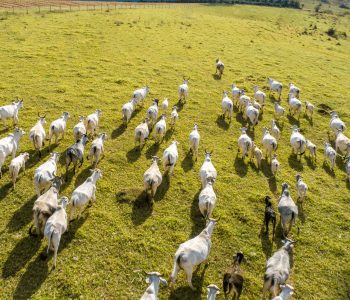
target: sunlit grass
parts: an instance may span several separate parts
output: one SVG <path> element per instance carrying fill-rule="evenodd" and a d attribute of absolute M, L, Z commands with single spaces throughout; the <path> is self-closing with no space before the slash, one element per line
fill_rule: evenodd
<path fill-rule="evenodd" d="M 325 104 L 338 111 L 344 121 L 350 125 L 349 101 L 350 45 L 348 40 L 329 39 L 324 32 L 332 26 L 342 31 L 349 30 L 349 18 L 329 16 L 316 17 L 297 10 L 245 6 L 223 7 L 203 6 L 194 8 L 118 10 L 107 12 L 30 13 L 26 15 L 9 15 L 0 21 L 1 106 L 17 96 L 24 99 L 24 108 L 20 113 L 20 125 L 27 133 L 36 120 L 38 111 L 47 113 L 48 124 L 67 110 L 71 114 L 66 137 L 54 150 L 62 152 L 73 142 L 72 128 L 80 115 L 86 115 L 98 108 L 103 109 L 100 130 L 108 133 L 109 137 L 105 144 L 106 155 L 99 165 L 105 174 L 97 185 L 97 202 L 85 211 L 81 219 L 73 222 L 69 232 L 62 237 L 56 270 L 52 270 L 52 259 L 41 261 L 40 255 L 46 248 L 47 242 L 28 237 L 35 195 L 32 179 L 35 168 L 48 157 L 49 151 L 45 148 L 42 162 L 33 151 L 25 177 L 22 173 L 14 191 L 9 183 L 7 160 L 0 186 L 0 264 L 2 271 L 0 283 L 1 299 L 41 298 L 138 299 L 146 287 L 141 270 L 163 272 L 167 278 L 172 270 L 173 255 L 179 244 L 198 233 L 204 226 L 198 207 L 198 195 L 200 191 L 199 171 L 205 148 L 213 150 L 213 160 L 219 174 L 215 187 L 218 199 L 213 215 L 222 217 L 215 230 L 209 268 L 201 266 L 194 277 L 194 285 L 200 288 L 196 294 L 188 288 L 182 271 L 173 292 L 168 288 L 160 288 L 160 299 L 200 299 L 204 297 L 207 285 L 211 283 L 221 286 L 222 276 L 234 253 L 239 250 L 245 252 L 246 262 L 242 265 L 245 281 L 242 299 L 259 299 L 261 292 L 265 261 L 280 245 L 280 230 L 273 244 L 261 232 L 265 194 L 273 197 L 275 209 L 282 181 L 287 181 L 292 187 L 292 197 L 296 199 L 295 176 L 299 171 L 310 188 L 299 219 L 300 235 L 294 227 L 292 237 L 299 241 L 295 247 L 294 264 L 290 281 L 296 291 L 295 299 L 346 299 L 349 292 L 350 273 L 349 234 L 350 223 L 349 188 L 346 183 L 343 162 L 339 159 L 333 175 L 323 163 L 322 144 L 327 137 L 329 117 L 315 112 L 313 123 L 302 116 L 299 123 L 303 133 L 319 147 L 316 167 L 304 156 L 299 163 L 292 155 L 289 143 L 290 126 L 298 121 L 292 118 L 285 118 L 278 153 L 282 168 L 276 179 L 270 178 L 269 166 L 264 162 L 262 171 L 237 155 L 237 140 L 242 119 L 235 111 L 231 125 L 219 120 L 222 93 L 234 82 L 251 96 L 254 83 L 266 90 L 266 77 L 271 76 L 284 83 L 282 105 L 287 107 L 286 85 L 292 80 L 302 89 L 301 98 L 317 105 Z M 144 117 L 152 98 L 168 97 L 172 107 L 177 101 L 177 88 L 184 75 L 190 77 L 190 97 L 181 112 L 175 132 L 168 132 L 166 140 L 158 147 L 150 137 L 141 153 L 133 149 L 134 129 Z M 143 172 L 149 167 L 151 155 L 160 155 L 173 139 L 179 140 L 179 161 L 170 182 L 166 178 L 158 193 L 153 209 L 146 204 L 143 194 Z M 144 108 L 137 111 L 126 129 L 122 126 L 120 108 L 130 98 L 133 90 L 146 84 L 152 88 Z M 198 124 L 201 137 L 199 162 L 193 162 L 188 155 L 188 136 L 194 123 Z M 86 161 L 77 174 L 65 185 L 61 194 L 69 196 L 75 187 L 84 181 L 89 174 L 90 165 Z M 262 120 L 251 135 L 260 146 L 263 127 L 269 125 L 273 116 L 272 97 L 268 102 Z M 221 81 L 213 77 L 217 56 L 224 61 L 226 68 Z M 21 143 L 21 151 L 32 150 L 27 135 Z M 317 25 L 317 30 L 309 35 L 300 34 L 311 25 Z M 1 138 L 9 132 L 2 130 Z M 60 173 L 65 171 L 61 164 Z"/>

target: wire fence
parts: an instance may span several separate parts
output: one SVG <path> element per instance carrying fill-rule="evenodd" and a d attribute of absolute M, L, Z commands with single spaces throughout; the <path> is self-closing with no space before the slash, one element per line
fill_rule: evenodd
<path fill-rule="evenodd" d="M 182 3 L 160 2 L 129 2 L 95 1 L 85 1 L 63 0 L 0 0 L 0 12 L 7 13 L 14 13 L 22 11 L 28 13 L 32 11 L 67 11 L 92 10 L 99 11 L 122 9 L 145 8 L 161 8 L 184 7 L 192 6 L 201 4 L 197 3 L 188 3 L 186 4 Z"/>

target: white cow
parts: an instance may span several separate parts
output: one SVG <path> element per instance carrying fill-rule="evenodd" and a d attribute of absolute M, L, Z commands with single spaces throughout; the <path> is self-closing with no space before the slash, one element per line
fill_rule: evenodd
<path fill-rule="evenodd" d="M 289 94 L 293 95 L 295 97 L 299 97 L 300 91 L 300 89 L 292 83 L 289 83 Z"/>
<path fill-rule="evenodd" d="M 281 292 L 278 296 L 273 298 L 272 300 L 287 300 L 291 299 L 292 296 L 294 292 L 294 288 L 291 285 L 285 284 L 281 285 L 280 286 Z"/>
<path fill-rule="evenodd" d="M 280 99 L 282 91 L 282 87 L 283 87 L 281 83 L 271 78 L 268 78 L 267 80 L 270 92 L 271 94 L 271 91 L 276 92 L 278 93 L 279 99 Z"/>
<path fill-rule="evenodd" d="M 82 213 L 82 209 L 90 200 L 91 204 L 95 202 L 96 198 L 96 183 L 98 179 L 102 178 L 102 171 L 98 169 L 94 169 L 92 172 L 91 176 L 87 178 L 84 182 L 73 191 L 71 199 L 72 201 L 72 207 L 70 215 L 70 219 L 71 221 L 76 211 L 79 210 L 79 219 Z"/>
<path fill-rule="evenodd" d="M 56 268 L 57 253 L 60 241 L 62 234 L 66 232 L 68 224 L 67 223 L 67 217 L 66 208 L 70 200 L 66 197 L 59 198 L 59 204 L 57 208 L 53 214 L 49 217 L 46 223 L 44 231 L 44 236 L 48 239 L 48 243 L 47 254 L 48 254 L 50 249 L 54 251 L 54 268 Z"/>
<path fill-rule="evenodd" d="M 231 86 L 231 90 L 232 96 L 235 101 L 236 105 L 238 104 L 237 102 L 241 94 L 241 90 L 237 87 L 235 83 L 234 82 Z"/>
<path fill-rule="evenodd" d="M 164 136 L 166 132 L 166 116 L 164 113 L 161 118 L 155 125 L 155 138 L 156 142 L 160 142 L 163 141 Z"/>
<path fill-rule="evenodd" d="M 55 135 L 55 143 L 57 143 L 57 140 L 60 134 L 62 135 L 62 139 L 64 139 L 64 136 L 66 128 L 66 124 L 70 116 L 68 112 L 63 112 L 62 116 L 58 119 L 54 121 L 50 124 L 49 131 L 49 146 L 50 146 L 53 135 Z"/>
<path fill-rule="evenodd" d="M 41 194 L 41 192 L 46 191 L 51 185 L 53 178 L 54 178 L 57 171 L 57 163 L 59 159 L 60 154 L 56 152 L 54 152 L 50 154 L 50 158 L 43 164 L 41 165 L 35 170 L 34 175 L 34 184 L 36 192 L 38 196 L 38 198 Z"/>
<path fill-rule="evenodd" d="M 216 295 L 220 294 L 219 289 L 216 285 L 212 284 L 211 284 L 207 286 L 207 290 L 208 292 L 207 296 L 207 300 L 214 300 L 216 299 Z"/>
<path fill-rule="evenodd" d="M 211 237 L 214 227 L 218 220 L 209 219 L 206 227 L 200 234 L 193 238 L 181 244 L 175 254 L 174 259 L 174 263 L 173 270 L 171 276 L 171 280 L 174 285 L 178 272 L 182 269 L 186 272 L 187 278 L 188 283 L 192 290 L 196 290 L 192 284 L 192 276 L 193 268 L 198 265 L 207 260 L 210 253 L 211 247 Z"/>
<path fill-rule="evenodd" d="M 277 150 L 277 142 L 276 138 L 272 136 L 267 128 L 263 128 L 263 133 L 262 144 L 266 151 L 266 158 L 269 156 L 271 160 L 272 152 L 273 152 Z"/>
<path fill-rule="evenodd" d="M 190 150 L 191 153 L 195 155 L 197 161 L 198 156 L 198 152 L 200 139 L 200 135 L 198 131 L 198 125 L 196 124 L 194 124 L 194 127 L 192 131 L 189 136 Z"/>
<path fill-rule="evenodd" d="M 257 85 L 254 85 L 253 89 L 254 91 L 254 97 L 258 102 L 261 106 L 262 108 L 262 111 L 265 105 L 266 99 L 266 95 L 262 90 L 261 91 Z"/>
<path fill-rule="evenodd" d="M 102 113 L 102 111 L 101 109 L 97 109 L 95 112 L 87 116 L 86 120 L 87 124 L 87 132 L 89 132 L 94 135 L 99 126 L 99 120 Z"/>
<path fill-rule="evenodd" d="M 177 145 L 179 144 L 177 141 L 173 141 L 169 147 L 165 149 L 164 153 L 163 154 L 163 166 L 166 173 L 169 172 L 170 175 L 172 175 L 173 171 L 178 159 L 178 154 Z"/>
<path fill-rule="evenodd" d="M 220 79 L 223 74 L 224 68 L 225 67 L 223 62 L 218 58 L 216 60 L 216 70 L 215 74 L 219 73 Z"/>
<path fill-rule="evenodd" d="M 330 127 L 335 134 L 336 134 L 338 130 L 339 130 L 343 132 L 345 131 L 346 127 L 345 123 L 341 120 L 337 113 L 333 111 L 333 112 L 330 113 L 331 116 Z"/>
<path fill-rule="evenodd" d="M 200 170 L 200 176 L 202 184 L 202 188 L 204 188 L 209 179 L 213 179 L 215 183 L 215 181 L 217 177 L 217 172 L 211 160 L 211 154 L 213 153 L 206 150 L 205 151 L 205 158 Z"/>
<path fill-rule="evenodd" d="M 89 154 L 90 155 L 86 158 L 91 160 L 91 164 L 95 169 L 100 159 L 101 154 L 102 154 L 104 158 L 104 143 L 107 138 L 107 134 L 105 133 L 100 133 L 96 139 L 92 142 Z"/>
<path fill-rule="evenodd" d="M 298 199 L 300 199 L 301 203 L 306 197 L 306 196 L 308 188 L 307 184 L 302 180 L 302 176 L 299 174 L 297 175 L 296 176 L 296 187 L 298 195 Z"/>
<path fill-rule="evenodd" d="M 244 128 L 240 128 L 241 134 L 238 139 L 238 152 L 241 151 L 242 153 L 242 159 L 243 159 L 247 156 L 248 156 L 250 149 L 251 151 L 252 143 L 252 139 L 246 134 L 247 128 L 243 127 Z"/>
<path fill-rule="evenodd" d="M 37 122 L 31 129 L 29 133 L 29 138 L 33 145 L 36 150 L 38 150 L 39 154 L 39 157 L 41 157 L 41 152 L 43 145 L 44 147 L 44 142 L 46 138 L 46 134 L 43 125 L 46 124 L 46 119 L 45 121 L 46 113 L 44 116 L 40 116 L 39 112 L 38 114 L 39 119 Z"/>
<path fill-rule="evenodd" d="M 122 107 L 122 119 L 125 126 L 128 124 L 131 118 L 132 114 L 135 109 L 136 103 L 137 105 L 137 100 L 134 98 L 132 98 L 129 102 L 125 103 Z"/>
<path fill-rule="evenodd" d="M 160 283 L 166 286 L 167 286 L 167 281 L 163 278 L 162 277 L 163 275 L 157 272 L 148 272 L 150 273 L 146 273 L 146 283 L 150 284 L 143 295 L 140 299 L 141 300 L 156 300 L 158 299 L 158 295 L 159 287 Z"/>
<path fill-rule="evenodd" d="M 350 140 L 347 136 L 346 137 L 342 131 L 338 130 L 337 134 L 336 135 L 335 146 L 335 150 L 338 151 L 343 155 L 348 156 L 350 155 Z"/>
<path fill-rule="evenodd" d="M 25 164 L 27 160 L 28 162 L 29 157 L 29 153 L 25 152 L 16 157 L 12 159 L 10 164 L 9 167 L 9 174 L 11 178 L 13 183 L 13 187 L 15 188 L 15 186 L 16 180 L 20 171 L 22 168 L 25 175 Z"/>
<path fill-rule="evenodd" d="M 179 94 L 179 101 L 184 101 L 185 104 L 187 99 L 189 87 L 188 88 L 189 79 L 191 78 L 185 79 L 185 76 L 183 79 L 183 83 L 179 86 L 178 90 Z"/>
<path fill-rule="evenodd" d="M 82 138 L 86 133 L 86 128 L 84 122 L 85 119 L 84 116 L 79 116 L 79 123 L 76 124 L 73 129 L 73 133 L 76 141 Z"/>
<path fill-rule="evenodd" d="M 281 133 L 280 130 L 277 125 L 275 120 L 271 120 L 271 132 L 272 136 L 273 136 L 277 139 L 275 140 L 279 140 L 280 138 Z"/>
<path fill-rule="evenodd" d="M 20 140 L 25 133 L 22 129 L 18 128 L 16 128 L 13 134 L 9 134 L 7 137 L 0 139 L 0 179 L 2 176 L 2 167 L 5 161 L 7 156 L 11 154 L 13 159 L 14 158 L 15 158 L 17 150 L 19 149 L 19 144 Z"/>
<path fill-rule="evenodd" d="M 304 153 L 306 149 L 306 140 L 304 136 L 300 133 L 300 129 L 295 125 L 291 128 L 292 130 L 291 136 L 290 138 L 290 142 L 292 149 L 292 153 L 298 155 L 298 152 L 300 152 L 300 155 L 304 154 Z"/>
<path fill-rule="evenodd" d="M 226 114 L 227 114 L 230 121 L 231 121 L 232 117 L 233 108 L 233 104 L 232 100 L 228 97 L 228 93 L 224 91 L 223 95 L 222 104 L 222 116 L 224 119 Z"/>
<path fill-rule="evenodd" d="M 176 106 L 174 106 L 171 113 L 171 128 L 174 129 L 175 127 L 175 125 L 179 117 L 178 112 L 178 107 Z"/>
<path fill-rule="evenodd" d="M 277 159 L 277 154 L 274 154 L 271 161 L 271 171 L 273 176 L 276 176 L 277 172 L 279 171 L 280 165 L 279 161 Z"/>
<path fill-rule="evenodd" d="M 11 103 L 13 104 L 2 106 L 0 108 L 0 118 L 2 121 L 4 126 L 7 127 L 6 122 L 7 119 L 13 118 L 13 121 L 14 125 L 17 125 L 19 120 L 18 117 L 19 108 L 20 110 L 23 106 L 23 100 L 18 100 L 14 102 Z"/>
<path fill-rule="evenodd" d="M 290 93 L 288 97 L 289 111 L 290 115 L 293 115 L 298 114 L 298 118 L 299 120 L 300 116 L 302 108 L 302 104 L 300 100 L 291 94 Z"/>
<path fill-rule="evenodd" d="M 155 123 L 156 123 L 158 116 L 158 99 L 154 99 L 153 103 L 152 104 L 148 109 L 147 112 L 147 117 L 150 119 L 151 123 L 152 128 Z"/>
<path fill-rule="evenodd" d="M 168 98 L 164 98 L 163 102 L 162 103 L 162 110 L 165 115 L 168 109 L 169 105 L 169 103 Z"/>
<path fill-rule="evenodd" d="M 330 143 L 325 142 L 324 145 L 324 152 L 325 160 L 329 160 L 331 164 L 331 169 L 333 172 L 335 164 L 336 160 L 337 153 L 336 152 L 332 147 Z"/>
<path fill-rule="evenodd" d="M 135 135 L 134 139 L 135 145 L 135 147 L 138 141 L 139 143 L 140 148 L 142 148 L 144 143 L 145 139 L 147 139 L 149 135 L 150 123 L 150 121 L 147 117 L 144 121 L 135 128 Z"/>
<path fill-rule="evenodd" d="M 133 94 L 133 98 L 136 99 L 136 104 L 139 104 L 141 102 L 142 106 L 144 102 L 144 101 L 148 94 L 150 90 L 150 89 L 147 85 L 143 87 L 134 91 Z"/>
<path fill-rule="evenodd" d="M 162 181 L 162 175 L 159 169 L 158 164 L 160 160 L 157 156 L 152 156 L 152 163 L 150 167 L 145 171 L 144 176 L 144 189 L 146 193 L 150 190 L 151 190 L 151 202 L 153 202 L 153 199 L 156 193 L 158 187 L 161 185 Z"/>
<path fill-rule="evenodd" d="M 214 181 L 212 178 L 208 178 L 207 181 L 206 186 L 202 190 L 199 195 L 199 209 L 202 215 L 205 219 L 207 219 L 211 217 L 216 203 L 216 195 L 214 191 L 213 186 Z"/>
<path fill-rule="evenodd" d="M 284 116 L 285 110 L 283 107 L 276 102 L 274 104 L 274 114 L 277 118 L 278 119 L 279 119 Z"/>

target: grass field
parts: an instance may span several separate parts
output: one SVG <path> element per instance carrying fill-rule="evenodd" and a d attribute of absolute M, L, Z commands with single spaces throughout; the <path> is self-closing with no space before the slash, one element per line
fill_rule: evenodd
<path fill-rule="evenodd" d="M 272 76 L 285 84 L 281 105 L 287 107 L 287 84 L 292 81 L 302 88 L 301 99 L 310 101 L 318 106 L 325 104 L 336 110 L 350 127 L 349 99 L 350 57 L 350 40 L 336 40 L 323 33 L 330 27 L 349 33 L 350 23 L 349 16 L 313 15 L 309 12 L 287 9 L 244 6 L 200 6 L 191 8 L 118 10 L 109 12 L 33 13 L 0 16 L 0 104 L 5 105 L 15 97 L 24 98 L 24 109 L 20 111 L 20 125 L 27 133 L 37 120 L 37 112 L 47 113 L 48 124 L 66 110 L 71 114 L 66 139 L 58 144 L 54 151 L 63 152 L 73 141 L 72 128 L 78 121 L 78 115 L 86 115 L 98 108 L 103 109 L 100 130 L 108 133 L 109 139 L 105 145 L 106 155 L 99 166 L 105 174 L 97 185 L 97 202 L 85 211 L 81 219 L 73 222 L 61 241 L 57 268 L 53 270 L 52 254 L 46 262 L 39 255 L 46 250 L 47 241 L 29 237 L 28 230 L 32 221 L 32 206 L 36 198 L 32 181 L 34 170 L 47 159 L 50 151 L 46 148 L 40 162 L 26 136 L 22 139 L 20 152 L 29 151 L 32 155 L 25 175 L 21 174 L 16 189 L 12 189 L 8 175 L 9 158 L 3 169 L 4 175 L 0 182 L 0 299 L 65 299 L 72 298 L 95 299 L 138 299 L 147 287 L 141 270 L 163 272 L 168 279 L 172 269 L 173 256 L 179 244 L 200 232 L 205 225 L 198 208 L 198 197 L 200 190 L 199 172 L 205 148 L 213 150 L 213 161 L 219 174 L 215 187 L 218 199 L 213 216 L 222 218 L 214 230 L 209 267 L 200 266 L 194 276 L 194 284 L 200 291 L 191 292 L 181 271 L 173 290 L 161 287 L 159 299 L 204 299 L 207 284 L 214 283 L 221 287 L 223 273 L 230 264 L 232 255 L 240 250 L 245 253 L 246 261 L 242 266 L 245 278 L 242 299 L 260 299 L 266 259 L 280 246 L 280 226 L 274 241 L 264 235 L 262 226 L 265 194 L 272 196 L 276 210 L 282 181 L 291 184 L 292 197 L 296 200 L 295 175 L 300 172 L 309 187 L 309 194 L 300 212 L 299 235 L 295 226 L 290 236 L 295 239 L 294 264 L 289 282 L 296 288 L 295 299 L 349 299 L 350 289 L 350 226 L 349 185 L 345 181 L 344 163 L 339 158 L 334 175 L 323 161 L 323 141 L 327 139 L 329 116 L 315 113 L 313 123 L 301 116 L 300 123 L 304 135 L 318 145 L 318 160 L 315 166 L 304 155 L 300 162 L 291 154 L 289 126 L 299 123 L 292 117 L 285 118 L 278 152 L 282 168 L 276 179 L 272 179 L 268 164 L 263 161 L 263 170 L 257 170 L 254 164 L 237 156 L 237 140 L 243 120 L 236 111 L 231 125 L 220 120 L 222 92 L 235 82 L 251 96 L 253 84 L 258 84 L 267 92 L 266 77 Z M 177 102 L 177 88 L 184 75 L 191 77 L 189 100 L 180 112 L 180 119 L 174 132 L 168 131 L 165 141 L 158 146 L 151 137 L 141 153 L 133 147 L 134 129 L 144 117 L 152 98 L 168 97 L 172 106 Z M 179 140 L 179 161 L 171 180 L 165 179 L 157 195 L 153 209 L 146 204 L 143 192 L 143 173 L 148 168 L 151 154 L 160 156 L 173 139 Z M 152 89 L 144 107 L 136 112 L 127 129 L 122 126 L 120 107 L 130 99 L 132 90 L 148 83 Z M 200 158 L 194 163 L 188 153 L 188 136 L 195 122 L 201 134 Z M 75 177 L 71 175 L 60 194 L 68 196 L 89 174 L 90 164 L 86 161 Z M 260 146 L 263 127 L 268 125 L 273 117 L 272 97 L 259 124 L 250 134 Z M 214 79 L 215 59 L 219 56 L 227 66 L 222 80 Z M 2 138 L 12 131 L 0 129 Z M 64 173 L 64 165 L 60 164 L 60 173 Z"/>

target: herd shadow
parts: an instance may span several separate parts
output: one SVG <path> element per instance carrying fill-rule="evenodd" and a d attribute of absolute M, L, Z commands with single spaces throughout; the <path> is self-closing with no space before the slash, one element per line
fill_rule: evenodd
<path fill-rule="evenodd" d="M 303 171 L 303 166 L 301 158 L 301 155 L 299 160 L 298 158 L 298 155 L 292 154 L 288 157 L 288 163 L 290 167 L 296 171 L 300 172 Z"/>
<path fill-rule="evenodd" d="M 132 163 L 138 160 L 141 155 L 141 149 L 139 147 L 135 147 L 133 148 L 127 152 L 126 156 L 129 163 Z"/>
<path fill-rule="evenodd" d="M 13 186 L 12 182 L 9 182 L 5 184 L 0 187 L 0 198 L 1 200 L 5 199 L 5 198 L 11 190 L 12 190 Z"/>
<path fill-rule="evenodd" d="M 26 225 L 32 220 L 33 216 L 32 208 L 33 208 L 34 203 L 37 198 L 37 195 L 34 195 L 33 197 L 26 202 L 19 208 L 15 211 L 7 225 L 7 229 L 11 232 L 13 232 L 19 230 Z"/>
<path fill-rule="evenodd" d="M 151 157 L 156 155 L 160 147 L 160 143 L 156 142 L 154 143 L 149 147 L 148 148 L 145 153 L 146 157 L 146 158 L 150 159 Z"/>
<path fill-rule="evenodd" d="M 305 223 L 306 217 L 304 213 L 303 204 L 303 203 L 298 200 L 296 204 L 297 204 L 298 210 L 298 220 L 299 218 L 302 224 Z"/>
<path fill-rule="evenodd" d="M 32 237 L 28 235 L 19 241 L 8 256 L 3 266 L 2 271 L 2 277 L 5 278 L 11 277 L 16 275 L 18 271 L 20 271 L 35 254 L 39 249 L 41 244 L 37 239 Z M 35 275 L 34 273 L 34 277 L 36 277 Z"/>
<path fill-rule="evenodd" d="M 157 201 L 161 201 L 165 196 L 170 186 L 170 180 L 169 176 L 163 176 L 162 182 L 160 186 L 157 189 L 157 191 L 154 197 L 154 200 Z"/>
<path fill-rule="evenodd" d="M 267 259 L 272 256 L 273 241 L 273 235 L 271 239 L 270 238 L 269 233 L 270 232 L 272 231 L 272 224 L 268 224 L 270 225 L 269 228 L 269 232 L 265 232 L 265 224 L 266 223 L 262 222 L 261 228 L 259 236 L 260 236 L 261 243 L 261 247 L 265 255 L 266 259 Z"/>
<path fill-rule="evenodd" d="M 217 120 L 216 118 L 216 122 L 218 126 L 218 127 L 224 130 L 228 130 L 230 126 L 230 122 L 226 122 L 225 118 L 221 115 L 218 115 Z"/>
<path fill-rule="evenodd" d="M 326 172 L 326 173 L 332 177 L 335 177 L 335 173 L 334 170 L 332 170 L 329 164 L 325 161 L 324 160 L 322 167 Z"/>
<path fill-rule="evenodd" d="M 48 263 L 46 260 L 46 247 L 43 253 L 37 255 L 36 259 L 28 265 L 25 272 L 21 277 L 19 282 L 16 287 L 14 294 L 14 299 L 28 299 L 32 297 L 40 287 L 47 277 L 53 270 L 49 271 Z M 38 238 L 27 236 L 19 242 L 11 253 L 6 264 L 11 266 L 15 266 L 15 268 L 9 272 L 8 268 L 3 268 L 3 277 L 13 276 L 17 272 L 29 261 L 40 248 L 41 244 Z M 68 245 L 73 239 L 79 227 L 82 226 L 88 217 L 88 215 L 84 216 L 86 217 L 75 220 L 69 227 L 69 231 L 64 234 L 61 239 L 58 252 L 60 252 L 68 246 Z M 59 267 L 59 256 L 58 258 L 58 269 Z M 52 257 L 52 252 L 49 253 Z M 17 271 L 14 274 L 13 271 Z"/>
<path fill-rule="evenodd" d="M 116 139 L 117 138 L 123 134 L 127 128 L 127 126 L 126 125 L 122 123 L 122 124 L 118 125 L 120 126 L 116 128 L 112 131 L 111 136 L 112 139 Z"/>
<path fill-rule="evenodd" d="M 317 167 L 316 161 L 312 158 L 309 156 L 305 156 L 305 159 L 309 168 L 312 168 L 310 169 L 315 170 Z"/>
<path fill-rule="evenodd" d="M 288 114 L 286 115 L 288 120 L 288 121 L 290 124 L 295 125 L 299 127 L 300 127 L 300 119 L 295 118 L 295 116 L 293 115 Z"/>
<path fill-rule="evenodd" d="M 244 161 L 246 160 L 242 159 L 240 152 L 239 154 L 238 152 L 235 158 L 234 164 L 235 170 L 237 175 L 242 178 L 246 176 L 248 171 L 248 164 Z"/>
<path fill-rule="evenodd" d="M 186 154 L 185 158 L 182 160 L 181 165 L 181 166 L 185 173 L 186 173 L 192 169 L 194 165 L 193 156 L 191 152 L 189 150 Z"/>

